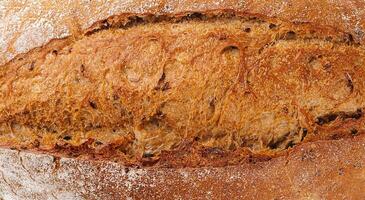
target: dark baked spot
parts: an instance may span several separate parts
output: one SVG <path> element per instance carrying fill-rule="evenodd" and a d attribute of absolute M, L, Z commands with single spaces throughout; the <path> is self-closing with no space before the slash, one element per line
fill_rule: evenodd
<path fill-rule="evenodd" d="M 111 25 L 108 21 L 109 20 L 104 20 L 102 24 L 102 29 L 108 29 L 112 26 Z"/>
<path fill-rule="evenodd" d="M 345 75 L 347 82 L 347 86 L 350 90 L 350 92 L 353 92 L 354 88 L 353 81 L 351 75 L 348 73 L 345 74 Z"/>
<path fill-rule="evenodd" d="M 194 13 L 190 13 L 183 17 L 182 20 L 202 20 L 205 16 L 205 15 L 199 12 L 192 12 Z"/>
<path fill-rule="evenodd" d="M 248 28 L 244 28 L 244 32 L 249 33 L 251 32 L 251 28 L 247 27 Z"/>
<path fill-rule="evenodd" d="M 164 83 L 163 87 L 161 88 L 163 92 L 164 91 L 165 91 L 171 88 L 169 82 L 165 82 L 167 83 Z"/>
<path fill-rule="evenodd" d="M 293 141 L 289 141 L 286 146 L 285 148 L 290 148 L 295 146 L 295 143 Z"/>
<path fill-rule="evenodd" d="M 29 71 L 33 71 L 35 67 L 35 61 L 33 61 L 29 64 L 28 65 L 28 69 Z"/>
<path fill-rule="evenodd" d="M 332 113 L 325 115 L 318 117 L 317 116 L 316 123 L 319 125 L 323 125 L 331 122 L 335 120 L 338 116 L 338 114 Z"/>
<path fill-rule="evenodd" d="M 284 106 L 282 109 L 282 112 L 285 114 L 289 114 L 289 110 L 288 107 Z"/>
<path fill-rule="evenodd" d="M 272 23 L 270 23 L 269 26 L 270 29 L 274 29 L 277 28 L 277 25 Z"/>
<path fill-rule="evenodd" d="M 362 109 L 358 108 L 355 112 L 351 112 L 345 113 L 343 118 L 346 119 L 346 118 L 359 119 L 363 116 L 363 112 Z"/>
<path fill-rule="evenodd" d="M 170 5 L 165 5 L 164 8 L 165 11 L 170 11 L 171 7 Z"/>
<path fill-rule="evenodd" d="M 238 50 L 240 49 L 236 46 L 231 46 L 233 45 L 225 47 L 222 51 L 222 53 L 234 51 Z"/>
<path fill-rule="evenodd" d="M 358 130 L 354 128 L 353 129 L 352 128 L 350 132 L 352 133 L 350 134 L 354 136 L 358 134 Z"/>
<path fill-rule="evenodd" d="M 293 40 L 297 38 L 295 37 L 297 37 L 295 32 L 294 31 L 290 31 L 288 32 L 284 35 L 283 39 L 288 40 Z"/>
<path fill-rule="evenodd" d="M 308 133 L 308 132 L 307 128 L 303 128 L 302 131 L 302 136 L 301 141 L 303 141 L 304 140 Z"/>
<path fill-rule="evenodd" d="M 133 16 L 129 17 L 129 20 L 133 23 L 135 23 L 135 25 L 141 24 L 145 22 L 144 18 L 140 16 Z"/>
<path fill-rule="evenodd" d="M 85 65 L 83 63 L 80 67 L 80 71 L 82 74 L 83 75 L 84 75 L 85 69 Z"/>
<path fill-rule="evenodd" d="M 317 57 L 315 56 L 310 56 L 308 60 L 308 62 L 309 64 L 317 60 Z"/>
<path fill-rule="evenodd" d="M 150 152 L 144 152 L 142 157 L 145 158 L 150 158 L 154 156 L 154 154 Z"/>
<path fill-rule="evenodd" d="M 169 89 L 171 89 L 169 82 L 166 82 L 166 76 L 165 72 L 163 72 L 160 79 L 159 80 L 156 87 L 153 89 L 158 90 L 165 91 Z"/>
<path fill-rule="evenodd" d="M 89 104 L 93 109 L 97 109 L 97 105 L 94 101 L 90 100 L 89 99 Z"/>
<path fill-rule="evenodd" d="M 356 42 L 354 42 L 354 38 L 352 34 L 347 34 L 344 38 L 344 42 L 348 44 L 348 45 L 352 45 Z"/>
<path fill-rule="evenodd" d="M 295 138 L 297 137 L 295 136 L 299 136 L 299 130 L 294 132 L 289 132 L 285 134 L 280 137 L 273 138 L 268 144 L 267 146 L 271 149 L 286 149 L 290 147 L 293 147 L 296 143 L 297 142 Z"/>
<path fill-rule="evenodd" d="M 338 118 L 339 118 L 342 120 L 350 119 L 354 119 L 357 120 L 361 118 L 363 114 L 362 111 L 362 109 L 358 109 L 354 112 L 341 112 L 331 113 L 324 115 L 321 116 L 316 118 L 316 122 L 318 125 L 322 125 L 330 123 Z"/>
<path fill-rule="evenodd" d="M 255 160 L 252 155 L 249 155 L 247 159 L 249 163 L 253 163 L 254 165 L 255 161 Z"/>
<path fill-rule="evenodd" d="M 67 135 L 62 138 L 67 141 L 68 141 L 72 139 L 72 137 L 68 135 Z"/>

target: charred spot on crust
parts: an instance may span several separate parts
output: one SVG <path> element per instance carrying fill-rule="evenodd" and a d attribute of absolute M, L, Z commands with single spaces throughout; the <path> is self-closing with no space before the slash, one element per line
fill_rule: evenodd
<path fill-rule="evenodd" d="M 194 13 L 190 13 L 183 17 L 182 20 L 202 20 L 205 16 L 205 15 L 199 12 L 192 12 Z"/>
<path fill-rule="evenodd" d="M 308 133 L 308 132 L 307 128 L 303 128 L 302 131 L 302 136 L 301 141 L 303 141 L 304 140 Z"/>
<path fill-rule="evenodd" d="M 317 117 L 316 120 L 316 124 L 321 125 L 328 124 L 334 121 L 339 118 L 342 120 L 351 119 L 357 120 L 361 118 L 363 115 L 362 109 L 358 109 L 354 112 L 341 112 L 331 113 Z"/>
<path fill-rule="evenodd" d="M 68 135 L 67 135 L 62 138 L 67 141 L 68 141 L 72 139 L 72 137 Z"/>
<path fill-rule="evenodd" d="M 316 123 L 319 125 L 323 125 L 331 122 L 337 119 L 338 115 L 339 114 L 331 113 L 326 115 L 325 115 L 318 117 L 317 116 Z"/>
<path fill-rule="evenodd" d="M 295 143 L 293 141 L 289 141 L 286 146 L 285 148 L 290 148 L 295 146 Z"/>
<path fill-rule="evenodd" d="M 154 157 L 154 154 L 150 152 L 144 152 L 142 156 L 142 158 L 150 158 Z"/>
<path fill-rule="evenodd" d="M 358 130 L 354 128 L 353 129 L 352 128 L 350 132 L 352 133 L 350 134 L 354 136 L 358 134 Z"/>
<path fill-rule="evenodd" d="M 96 109 L 97 109 L 97 105 L 94 101 L 90 100 L 89 99 L 89 104 L 91 108 Z"/>
<path fill-rule="evenodd" d="M 85 70 L 85 66 L 86 65 L 82 64 L 80 66 L 80 72 L 84 75 Z"/>
<path fill-rule="evenodd" d="M 239 48 L 237 46 L 231 45 L 229 46 L 228 46 L 224 48 L 223 47 L 222 53 L 232 51 L 239 50 Z"/>
<path fill-rule="evenodd" d="M 343 118 L 346 119 L 350 118 L 355 119 L 356 119 L 356 120 L 361 118 L 363 116 L 363 112 L 362 109 L 358 108 L 360 109 L 358 109 L 354 112 L 348 112 L 343 114 Z"/>
<path fill-rule="evenodd" d="M 272 23 L 269 24 L 269 29 L 273 29 L 277 28 L 277 25 Z"/>

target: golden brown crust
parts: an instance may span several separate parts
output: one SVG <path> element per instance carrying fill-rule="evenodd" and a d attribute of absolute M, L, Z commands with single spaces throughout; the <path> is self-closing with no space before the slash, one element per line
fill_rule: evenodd
<path fill-rule="evenodd" d="M 253 42 L 258 54 L 253 56 L 256 50 L 244 51 L 241 55 L 249 58 L 238 62 L 246 67 L 259 65 L 260 68 L 251 67 L 240 75 L 243 87 L 232 88 L 234 92 L 228 95 L 228 102 L 242 103 L 243 95 L 247 91 L 246 84 L 251 84 L 248 92 L 270 99 L 254 103 L 255 96 L 246 99 L 253 109 L 249 116 L 256 112 L 276 108 L 284 111 L 273 115 L 262 112 L 263 116 L 244 131 L 260 132 L 260 139 L 241 140 L 238 146 L 251 147 L 263 141 L 264 156 L 253 154 L 259 160 L 271 160 L 255 165 L 249 164 L 251 152 L 234 146 L 235 151 L 228 153 L 220 149 L 230 149 L 230 143 L 216 142 L 220 136 L 220 129 L 212 141 L 205 141 L 209 149 L 198 145 L 187 149 L 188 159 L 175 158 L 185 146 L 175 147 L 176 139 L 181 142 L 181 134 L 175 125 L 179 112 L 172 111 L 184 107 L 175 105 L 169 110 L 165 110 L 173 120 L 168 121 L 168 130 L 172 129 L 177 132 L 177 138 L 162 139 L 172 143 L 162 150 L 169 150 L 173 146 L 175 151 L 162 151 L 160 163 L 155 166 L 176 167 L 223 166 L 244 162 L 242 166 L 219 168 L 214 173 L 226 173 L 227 177 L 212 176 L 212 188 L 207 188 L 209 184 L 202 182 L 192 194 L 182 192 L 180 196 L 187 197 L 191 194 L 204 195 L 198 192 L 212 190 L 212 195 L 219 198 L 220 193 L 215 193 L 223 190 L 222 180 L 226 180 L 236 170 L 243 170 L 246 175 L 251 169 L 265 175 L 249 175 L 248 179 L 240 180 L 232 188 L 232 197 L 252 193 L 253 197 L 262 193 L 262 198 L 275 198 L 274 195 L 296 198 L 337 198 L 336 194 L 341 194 L 345 197 L 361 198 L 361 191 L 349 187 L 347 183 L 351 181 L 353 185 L 364 186 L 363 163 L 355 155 L 363 159 L 364 147 L 363 135 L 353 139 L 334 141 L 316 141 L 322 139 L 335 139 L 361 134 L 365 126 L 362 111 L 364 106 L 363 87 L 364 50 L 363 45 L 365 20 L 364 1 L 345 1 L 231 1 L 114 1 L 95 3 L 68 2 L 61 6 L 56 3 L 40 2 L 25 2 L 28 6 L 16 1 L 1 1 L 0 6 L 0 33 L 0 62 L 1 66 L 0 75 L 2 97 L 8 97 L 6 87 L 12 84 L 21 85 L 23 92 L 30 89 L 23 71 L 16 75 L 14 67 L 25 66 L 32 69 L 33 65 L 30 58 L 43 62 L 47 73 L 53 72 L 50 68 L 56 62 L 48 58 L 54 49 L 64 52 L 71 46 L 89 44 L 92 48 L 94 42 L 101 42 L 103 37 L 112 38 L 118 36 L 118 26 L 124 26 L 129 19 L 138 21 L 142 17 L 156 17 L 162 14 L 165 24 L 153 24 L 148 29 L 166 31 L 168 26 L 173 26 L 174 20 L 197 12 L 205 16 L 219 16 L 212 20 L 187 20 L 185 28 L 191 26 L 220 26 L 212 23 L 223 23 L 223 30 L 209 31 L 214 34 L 224 32 L 229 33 L 230 28 L 235 28 L 235 17 L 244 22 L 254 19 L 261 23 L 268 23 L 269 30 L 272 23 L 278 34 L 268 34 L 268 30 L 260 30 L 251 34 L 260 42 Z M 56 117 L 65 115 L 49 115 L 37 121 L 32 119 L 21 105 L 37 101 L 22 100 L 22 95 L 15 95 L 1 102 L 1 124 L 0 131 L 7 132 L 20 130 L 21 140 L 34 139 L 29 146 L 39 150 L 38 141 L 40 131 L 34 134 L 27 130 L 40 125 L 45 125 L 46 132 L 50 130 L 47 126 L 63 120 Z M 88 140 L 81 141 L 85 132 L 78 132 L 83 125 L 78 119 L 76 124 L 71 124 L 70 129 L 75 128 L 76 143 L 84 144 L 78 148 L 62 143 L 57 143 L 61 150 L 56 149 L 52 140 L 53 134 L 47 133 L 41 144 L 51 145 L 49 151 L 64 156 L 81 156 L 71 154 L 79 151 L 88 158 L 89 145 L 96 145 Z M 127 137 L 113 137 L 110 144 L 90 156 L 101 155 L 100 159 L 111 159 L 117 149 L 123 153 L 130 151 L 131 141 L 135 140 L 135 135 L 127 133 Z M 227 103 L 225 114 L 220 116 L 222 130 L 242 130 L 240 121 L 232 120 L 232 113 L 244 118 L 241 113 L 249 108 L 243 106 L 238 110 L 235 105 Z M 240 43 L 227 42 L 222 47 L 230 52 L 227 60 L 228 66 L 236 61 L 234 53 L 236 49 L 242 49 L 247 43 L 247 34 L 233 34 Z M 122 123 L 133 123 L 122 117 L 122 121 L 103 121 L 109 113 L 106 106 L 93 120 L 107 123 L 98 130 L 99 135 L 108 134 L 114 125 Z M 288 160 L 284 162 L 285 156 L 271 159 L 275 154 L 266 152 L 265 148 L 278 147 L 282 149 L 300 142 L 304 133 L 308 133 L 306 142 L 288 153 Z M 158 121 L 161 116 L 153 110 L 138 110 L 132 106 L 143 99 L 138 94 L 127 103 L 138 117 L 148 114 L 147 120 Z M 314 145 L 320 155 L 313 165 L 308 162 L 299 162 L 300 146 L 312 153 L 310 145 Z M 175 186 L 163 190 L 149 187 L 147 192 L 137 194 L 138 189 L 131 191 L 135 197 L 170 194 Z M 156 88 L 163 90 L 172 86 L 160 82 L 162 76 L 155 76 L 133 86 L 137 88 L 150 87 L 149 81 L 157 82 Z M 178 183 L 177 187 L 190 187 L 191 182 L 179 185 L 182 180 L 172 175 L 176 170 L 159 169 L 155 172 L 171 177 L 166 179 Z M 112 181 L 103 179 L 104 187 L 99 191 L 120 194 L 127 188 L 110 191 L 114 186 Z M 324 170 L 324 176 L 310 175 L 306 172 L 295 174 L 302 167 L 316 173 L 315 168 Z M 138 62 L 152 62 L 157 63 L 161 60 L 151 58 L 144 61 L 137 55 L 143 55 L 140 51 L 131 53 Z M 161 46 L 147 46 L 151 52 L 147 56 L 154 54 L 159 58 L 165 58 L 160 54 Z M 312 187 L 307 180 L 299 178 L 296 187 L 290 181 L 299 177 L 312 177 L 315 183 Z M 279 190 L 271 191 L 266 188 L 277 181 L 282 184 L 283 191 Z M 298 90 L 301 86 L 298 82 L 304 78 L 309 84 L 308 91 Z M 141 161 L 148 165 L 157 163 L 145 153 Z M 102 163 L 95 164 L 92 160 L 85 163 L 92 162 L 97 171 L 101 165 L 121 167 L 118 165 Z M 40 108 L 50 109 L 49 105 L 40 103 L 35 107 L 31 107 L 30 111 Z M 61 109 L 74 103 L 62 102 L 62 98 L 53 98 L 49 101 L 61 100 Z M 249 188 L 246 194 L 241 193 L 240 181 L 245 181 L 244 186 Z M 336 166 L 349 171 L 349 175 L 343 176 L 343 169 L 336 176 Z M 268 122 L 272 118 L 279 119 L 278 123 L 273 122 L 265 128 L 261 123 Z M 191 176 L 198 176 L 206 169 L 196 168 Z M 133 47 L 143 48 L 144 36 Z M 126 29 L 142 33 L 140 25 Z M 130 90 L 125 89 L 122 97 L 132 97 Z M 71 34 L 73 36 L 46 44 L 52 39 L 65 37 Z M 101 105 L 89 100 L 88 105 L 92 108 Z M 4 175 L 1 184 L 9 184 L 6 178 L 13 175 Z M 18 107 L 6 103 L 13 101 L 16 96 Z M 193 129 L 204 127 L 207 124 L 194 124 Z M 285 125 L 284 129 L 276 130 L 283 120 Z M 269 139 L 260 140 L 273 129 Z M 84 161 L 76 160 L 75 165 L 83 165 Z M 224 74 L 229 83 L 232 74 Z M 66 125 L 54 125 L 62 131 Z M 11 140 L 1 144 L 14 146 Z M 120 158 L 127 165 L 130 158 Z M 294 163 L 288 167 L 280 168 L 283 164 Z M 353 168 L 349 169 L 347 163 L 355 163 Z M 9 188 L 5 192 L 14 192 L 14 188 L 3 186 Z M 190 95 L 193 90 L 180 90 Z M 272 174 L 273 181 L 264 178 Z M 251 180 L 257 179 L 258 185 L 252 184 Z M 33 51 L 25 55 L 18 55 L 29 50 Z M 188 119 L 198 123 L 205 120 Z M 288 105 L 284 110 L 277 105 Z M 340 160 L 335 164 L 331 163 L 332 159 Z M 80 55 L 65 54 L 72 58 Z M 313 71 L 305 71 L 307 67 L 312 67 Z M 16 80 L 8 81 L 20 77 L 24 82 Z M 88 188 L 89 195 L 96 195 Z M 172 35 L 167 31 L 160 35 Z M 226 71 L 235 73 L 235 68 Z M 222 81 L 218 74 L 215 80 Z M 341 161 L 346 157 L 351 161 Z M 111 168 L 106 174 L 113 173 Z M 287 179 L 283 175 L 288 171 Z M 66 65 L 60 61 L 59 66 Z M 174 75 L 172 83 L 177 80 Z M 153 104 L 146 107 L 155 108 Z M 96 98 L 103 96 L 97 93 Z M 110 30 L 102 31 L 110 26 Z M 193 105 L 200 106 L 195 101 Z M 96 69 L 95 74 L 101 73 Z M 265 70 L 270 71 L 268 76 Z M 43 48 L 33 49 L 39 46 Z M 243 39 L 238 36 L 244 35 Z"/>
<path fill-rule="evenodd" d="M 361 136 L 356 138 L 308 143 L 297 146 L 287 155 L 272 159 L 268 162 L 245 163 L 237 166 L 193 168 L 170 169 L 157 167 L 136 169 L 137 168 L 128 168 L 116 163 L 54 157 L 47 154 L 37 154 L 26 152 L 21 152 L 5 149 L 0 149 L 0 198 L 11 199 L 114 199 L 254 199 L 365 199 L 365 194 L 363 190 L 365 183 L 365 137 Z"/>
<path fill-rule="evenodd" d="M 2 145 L 45 150 L 57 149 L 70 150 L 72 155 L 87 154 L 89 149 L 116 159 L 120 156 L 122 160 L 143 160 L 158 157 L 161 152 L 172 150 L 185 141 L 196 140 L 194 144 L 222 151 L 243 151 L 247 148 L 256 153 L 267 154 L 269 150 L 283 150 L 304 140 L 310 141 L 351 136 L 363 131 L 364 120 L 362 110 L 364 106 L 363 83 L 364 50 L 362 45 L 355 42 L 352 35 L 327 26 L 307 24 L 290 23 L 276 19 L 229 11 L 208 12 L 171 16 L 165 15 L 113 16 L 92 26 L 85 34 L 53 42 L 16 59 L 2 67 L 0 73 L 1 89 L 0 118 Z"/>

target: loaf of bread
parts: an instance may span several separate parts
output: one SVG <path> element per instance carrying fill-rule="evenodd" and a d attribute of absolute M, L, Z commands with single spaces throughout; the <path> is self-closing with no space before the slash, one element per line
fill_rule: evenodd
<path fill-rule="evenodd" d="M 79 1 L 61 2 L 4 0 L 0 4 L 0 199 L 238 199 L 365 199 L 365 119 L 364 115 L 365 99 L 365 2 L 359 0 L 269 1 L 206 0 L 186 1 Z"/>

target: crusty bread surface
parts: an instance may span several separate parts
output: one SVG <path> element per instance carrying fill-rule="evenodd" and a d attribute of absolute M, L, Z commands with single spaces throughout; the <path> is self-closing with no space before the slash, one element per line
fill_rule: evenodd
<path fill-rule="evenodd" d="M 39 0 L 26 2 L 16 1 L 0 1 L 0 130 L 1 162 L 0 197 L 7 199 L 18 198 L 78 198 L 92 199 L 107 198 L 108 193 L 115 198 L 207 198 L 254 198 L 361 199 L 365 194 L 364 148 L 365 66 L 364 29 L 365 23 L 365 3 L 359 0 L 343 1 L 197 1 L 114 1 L 86 2 L 76 1 L 63 4 Z M 62 175 L 70 179 L 83 176 L 78 182 L 68 182 Z M 49 189 L 43 190 L 41 184 L 52 185 Z M 20 179 L 26 171 L 31 178 Z M 190 190 L 173 191 L 183 187 Z M 229 191 L 226 196 L 221 196 L 224 190 Z"/>

